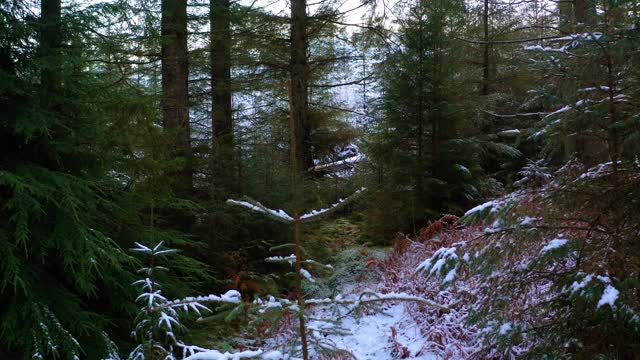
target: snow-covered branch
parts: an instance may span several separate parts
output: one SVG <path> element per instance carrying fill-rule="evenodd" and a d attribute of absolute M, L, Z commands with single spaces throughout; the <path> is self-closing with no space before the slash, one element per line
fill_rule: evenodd
<path fill-rule="evenodd" d="M 376 293 L 365 293 L 356 298 L 357 297 L 346 297 L 348 298 L 337 297 L 333 299 L 328 298 L 322 299 L 310 299 L 304 301 L 307 306 L 320 305 L 360 305 L 370 303 L 390 301 L 404 301 L 415 302 L 440 309 L 448 312 L 451 310 L 448 306 L 442 305 L 421 297 L 410 295 L 406 293 L 397 293 L 393 292 L 384 294 Z"/>
<path fill-rule="evenodd" d="M 342 208 L 357 198 L 362 195 L 366 188 L 363 187 L 352 194 L 346 198 L 340 200 L 336 203 L 332 204 L 330 207 L 311 211 L 300 216 L 300 220 L 304 220 L 308 221 L 317 220 L 322 218 Z"/>
<path fill-rule="evenodd" d="M 243 207 L 258 212 L 262 213 L 275 220 L 289 224 L 294 222 L 296 220 L 281 209 L 277 210 L 271 209 L 254 200 L 247 198 L 244 201 L 231 199 L 227 199 L 227 203 L 234 205 Z M 334 212 L 347 205 L 361 195 L 366 189 L 363 187 L 344 199 L 339 199 L 339 202 L 333 204 L 329 207 L 311 211 L 300 216 L 299 221 L 308 221 L 317 220 Z"/>
<path fill-rule="evenodd" d="M 267 207 L 256 201 L 246 197 L 244 201 L 229 199 L 228 198 L 227 203 L 238 206 L 244 207 L 254 211 L 262 213 L 275 220 L 286 223 L 292 223 L 294 219 L 282 209 L 275 210 Z"/>
<path fill-rule="evenodd" d="M 206 302 L 213 303 L 220 303 L 239 304 L 242 302 L 240 293 L 236 290 L 228 290 L 225 294 L 219 295 L 213 295 L 213 294 L 202 296 L 190 297 L 169 301 L 160 305 L 156 306 L 151 309 L 153 311 L 157 311 L 168 308 L 182 308 L 185 310 L 189 310 L 189 308 L 199 313 L 199 309 L 210 311 L 207 307 L 201 304 Z"/>

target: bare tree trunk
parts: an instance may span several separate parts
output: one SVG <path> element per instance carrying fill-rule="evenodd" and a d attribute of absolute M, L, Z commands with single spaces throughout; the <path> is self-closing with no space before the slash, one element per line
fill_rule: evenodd
<path fill-rule="evenodd" d="M 306 32 L 307 23 L 306 0 L 291 0 L 290 57 L 289 115 L 290 131 L 292 198 L 294 210 L 294 232 L 296 256 L 296 280 L 297 300 L 299 308 L 299 327 L 303 356 L 304 360 L 309 360 L 308 346 L 304 313 L 304 300 L 302 294 L 302 286 L 299 217 L 299 202 L 298 179 L 301 179 L 300 175 L 314 164 L 310 155 L 310 133 L 308 111 L 308 87 L 309 67 L 307 59 L 308 40 Z"/>
<path fill-rule="evenodd" d="M 296 131 L 295 137 L 292 137 L 292 142 L 295 138 L 297 151 L 295 160 L 297 171 L 301 174 L 307 169 L 314 165 L 311 152 L 311 130 L 309 122 L 308 105 L 308 93 L 309 67 L 307 54 L 308 48 L 308 38 L 306 33 L 307 23 L 306 0 L 291 0 L 291 26 L 290 73 L 290 87 L 289 92 L 290 122 L 296 125 L 290 128 Z"/>
<path fill-rule="evenodd" d="M 230 0 L 210 0 L 210 37 L 211 84 L 212 92 L 212 120 L 213 142 L 212 146 L 214 166 L 218 171 L 214 171 L 215 181 L 221 185 L 225 190 L 235 193 L 237 182 L 235 178 L 234 150 L 235 146 L 232 112 L 231 69 L 231 43 L 230 20 Z"/>
<path fill-rule="evenodd" d="M 178 194 L 186 194 L 190 192 L 193 186 L 192 171 L 192 155 L 188 100 L 188 59 L 187 36 L 187 0 L 163 0 L 161 6 L 162 10 L 161 31 L 162 86 L 162 95 L 161 104 L 164 129 L 173 136 L 173 155 L 184 161 L 184 165 L 176 174 L 174 188 Z"/>

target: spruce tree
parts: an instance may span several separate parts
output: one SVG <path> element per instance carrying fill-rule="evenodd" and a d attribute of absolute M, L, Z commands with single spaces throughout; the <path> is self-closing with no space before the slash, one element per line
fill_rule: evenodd
<path fill-rule="evenodd" d="M 384 198 L 387 193 L 393 208 L 401 208 L 403 220 L 418 227 L 421 222 L 442 212 L 458 212 L 464 204 L 477 195 L 471 185 L 472 174 L 476 172 L 474 158 L 464 137 L 461 124 L 465 121 L 464 110 L 459 105 L 464 94 L 461 90 L 460 73 L 461 43 L 455 39 L 463 24 L 461 14 L 463 2 L 437 1 L 420 1 L 408 7 L 405 17 L 400 20 L 399 47 L 382 63 L 382 77 L 381 81 L 382 101 L 370 143 L 369 152 L 375 164 L 381 168 L 378 183 L 382 191 L 377 195 Z"/>

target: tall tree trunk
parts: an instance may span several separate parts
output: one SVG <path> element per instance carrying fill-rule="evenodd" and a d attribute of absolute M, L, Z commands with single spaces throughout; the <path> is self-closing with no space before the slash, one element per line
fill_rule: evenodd
<path fill-rule="evenodd" d="M 219 184 L 225 191 L 235 193 L 237 182 L 235 178 L 236 174 L 234 160 L 234 136 L 232 112 L 231 75 L 231 43 L 230 20 L 230 0 L 210 0 L 210 47 L 212 102 L 212 120 L 213 142 L 212 146 L 214 166 L 214 181 Z"/>
<path fill-rule="evenodd" d="M 560 30 L 565 33 L 569 33 L 573 31 L 574 18 L 573 9 L 573 1 L 569 0 L 561 0 L 558 4 Z"/>
<path fill-rule="evenodd" d="M 61 0 L 41 0 L 41 22 L 40 45 L 40 55 L 42 60 L 41 77 L 41 104 L 45 109 L 49 109 L 53 103 L 52 99 L 58 96 L 62 85 L 61 76 L 61 68 L 60 49 L 62 44 L 61 23 Z"/>
<path fill-rule="evenodd" d="M 291 23 L 290 34 L 291 38 L 290 59 L 290 77 L 289 100 L 291 129 L 296 132 L 292 140 L 295 139 L 297 151 L 295 160 L 297 171 L 301 174 L 313 165 L 313 161 L 311 151 L 311 130 L 309 122 L 308 105 L 308 93 L 309 67 L 307 55 L 308 47 L 308 40 L 306 32 L 307 23 L 306 0 L 291 0 Z"/>
<path fill-rule="evenodd" d="M 61 13 L 61 0 L 41 0 L 40 34 L 39 57 L 41 62 L 40 75 L 39 103 L 42 111 L 46 113 L 49 120 L 50 130 L 55 131 L 55 123 L 54 119 L 60 116 L 59 112 L 61 111 L 60 102 L 62 95 L 62 56 L 61 52 L 62 42 Z M 34 143 L 34 148 L 36 149 L 37 157 L 41 162 L 51 168 L 58 168 L 60 165 L 59 159 L 51 147 L 49 136 L 39 136 Z"/>
<path fill-rule="evenodd" d="M 483 15 L 483 38 L 484 42 L 483 53 L 483 61 L 482 65 L 483 69 L 482 84 L 481 95 L 489 95 L 489 84 L 490 70 L 489 66 L 490 56 L 489 58 L 491 44 L 490 46 L 489 41 L 489 0 L 484 0 Z"/>
<path fill-rule="evenodd" d="M 424 89 L 425 82 L 426 82 L 424 70 L 425 53 L 424 36 L 424 22 L 423 3 L 421 0 L 418 4 L 419 15 L 418 24 L 418 67 L 417 72 L 418 79 L 417 88 L 418 92 L 417 107 L 418 115 L 417 144 L 417 156 L 418 164 L 415 176 L 415 204 L 419 204 L 420 206 L 424 205 L 424 201 L 427 197 L 426 190 L 424 187 L 424 179 L 427 167 L 431 167 L 426 162 L 424 151 L 425 115 L 424 101 L 426 96 Z M 422 221 L 422 218 L 416 219 L 415 217 L 412 219 L 415 233 L 416 224 L 416 220 Z M 414 204 L 412 211 L 412 214 L 416 209 Z M 433 157 L 430 162 L 433 163 Z"/>
<path fill-rule="evenodd" d="M 173 155 L 185 163 L 175 175 L 174 189 L 178 194 L 185 195 L 189 193 L 193 187 L 192 170 L 192 155 L 188 100 L 188 59 L 187 36 L 187 0 L 162 0 L 161 41 L 162 76 L 162 95 L 161 104 L 164 129 L 173 137 Z"/>
<path fill-rule="evenodd" d="M 576 25 L 576 30 L 581 31 L 590 30 L 595 23 L 596 13 L 595 0 L 574 0 L 574 10 Z"/>
<path fill-rule="evenodd" d="M 289 104 L 290 109 L 289 120 L 290 124 L 291 176 L 292 183 L 291 185 L 294 216 L 294 231 L 296 254 L 296 279 L 297 301 L 300 309 L 298 317 L 303 359 L 308 360 L 309 356 L 304 313 L 304 299 L 302 295 L 301 263 L 300 244 L 299 215 L 299 207 L 300 201 L 297 181 L 306 170 L 313 165 L 310 149 L 310 133 L 308 111 L 308 87 L 309 67 L 307 59 L 308 40 L 306 32 L 307 21 L 306 0 L 291 0 L 290 57 L 290 67 Z"/>

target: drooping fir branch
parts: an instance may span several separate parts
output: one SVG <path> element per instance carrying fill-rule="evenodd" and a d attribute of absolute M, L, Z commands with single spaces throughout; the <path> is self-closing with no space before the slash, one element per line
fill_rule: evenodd
<path fill-rule="evenodd" d="M 363 187 L 350 195 L 346 198 L 341 198 L 338 202 L 331 205 L 330 207 L 317 210 L 313 210 L 300 216 L 300 221 L 311 221 L 320 220 L 327 217 L 332 214 L 341 209 L 355 200 L 362 196 L 366 188 Z"/>
<path fill-rule="evenodd" d="M 296 220 L 295 216 L 290 215 L 281 209 L 275 210 L 267 207 L 257 201 L 244 196 L 243 200 L 228 199 L 227 203 L 249 209 L 263 214 L 274 220 L 288 224 L 292 224 Z M 299 221 L 308 222 L 323 219 L 341 209 L 361 196 L 367 188 L 361 188 L 349 196 L 348 197 L 339 199 L 338 202 L 333 204 L 329 207 L 310 211 L 310 212 L 303 214 L 298 217 Z"/>
<path fill-rule="evenodd" d="M 331 299 L 330 298 L 322 299 L 307 299 L 305 303 L 309 306 L 318 305 L 357 305 L 355 306 L 371 303 L 391 301 L 403 301 L 416 302 L 425 305 L 437 308 L 446 312 L 452 311 L 450 307 L 436 303 L 430 300 L 424 298 L 403 293 L 389 293 L 383 294 L 370 292 L 366 292 L 357 297 L 351 297 L 343 298 L 339 297 Z"/>
<path fill-rule="evenodd" d="M 289 224 L 293 223 L 294 219 L 282 209 L 276 210 L 271 209 L 252 199 L 248 197 L 244 197 L 244 200 L 238 200 L 228 199 L 227 202 L 228 204 L 244 207 L 249 209 L 263 214 L 274 220 L 285 223 Z"/>
<path fill-rule="evenodd" d="M 183 309 L 184 311 L 195 310 L 200 314 L 199 310 L 211 311 L 203 303 L 223 303 L 235 305 L 241 304 L 246 308 L 250 308 L 259 311 L 275 307 L 288 309 L 298 311 L 296 303 L 288 299 L 281 298 L 269 297 L 265 300 L 258 298 L 250 303 L 243 303 L 238 292 L 232 289 L 226 293 L 221 295 L 211 295 L 192 297 L 163 302 L 150 310 L 159 311 L 169 308 Z M 379 293 L 366 291 L 357 296 L 314 299 L 305 299 L 305 305 L 310 306 L 335 305 L 347 306 L 350 305 L 360 305 L 379 302 L 394 301 L 404 301 L 415 302 L 440 309 L 447 312 L 451 310 L 450 306 L 439 304 L 424 298 L 403 293 Z"/>

